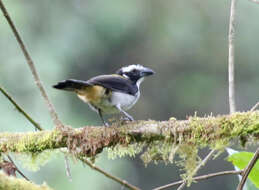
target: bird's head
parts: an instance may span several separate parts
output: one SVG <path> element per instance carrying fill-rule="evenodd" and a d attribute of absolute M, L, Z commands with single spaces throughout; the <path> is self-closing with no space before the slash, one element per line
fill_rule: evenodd
<path fill-rule="evenodd" d="M 151 75 L 153 75 L 155 73 L 152 69 L 145 67 L 141 65 L 128 65 L 130 66 L 121 67 L 123 68 L 119 69 L 116 73 L 124 77 L 129 79 L 133 82 L 137 84 L 139 87 L 139 84 L 143 81 L 144 77 Z"/>

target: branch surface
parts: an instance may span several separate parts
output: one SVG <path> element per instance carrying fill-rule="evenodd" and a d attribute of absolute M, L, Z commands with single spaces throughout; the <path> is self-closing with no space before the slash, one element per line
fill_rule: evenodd
<path fill-rule="evenodd" d="M 95 127 L 89 126 L 77 129 L 67 127 L 63 130 L 57 129 L 50 131 L 45 131 L 21 133 L 0 133 L 0 152 L 39 153 L 48 149 L 54 149 L 66 147 L 75 154 L 81 154 L 85 156 L 94 156 L 101 152 L 106 147 L 113 147 L 118 144 L 125 146 L 135 143 L 144 143 L 147 145 L 156 142 L 167 142 L 177 144 L 183 142 L 203 147 L 208 146 L 215 148 L 217 148 L 218 143 L 227 144 L 234 138 L 239 137 L 243 146 L 248 140 L 251 141 L 258 142 L 259 138 L 259 112 L 257 111 L 252 112 L 234 113 L 235 114 L 213 117 L 191 117 L 187 120 L 177 120 L 173 117 L 168 121 L 141 121 L 131 122 L 121 125 L 117 123 L 108 128 L 102 127 Z"/>

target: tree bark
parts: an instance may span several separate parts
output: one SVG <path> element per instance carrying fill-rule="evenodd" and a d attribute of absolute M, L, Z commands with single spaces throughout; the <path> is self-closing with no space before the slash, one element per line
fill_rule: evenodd
<path fill-rule="evenodd" d="M 91 157 L 101 153 L 105 147 L 113 147 L 119 144 L 125 147 L 130 144 L 135 143 L 145 143 L 145 145 L 153 144 L 151 142 L 165 142 L 177 144 L 182 143 L 187 143 L 199 146 L 206 147 L 204 146 L 216 147 L 219 142 L 223 142 L 227 145 L 233 138 L 239 138 L 242 145 L 244 145 L 248 141 L 253 141 L 258 142 L 259 136 L 259 111 L 236 113 L 230 115 L 226 115 L 214 117 L 189 117 L 188 120 L 176 120 L 174 117 L 167 121 L 141 121 L 129 122 L 125 124 L 120 124 L 116 123 L 109 127 L 93 127 L 89 126 L 77 129 L 67 127 L 62 130 L 58 129 L 55 129 L 51 131 L 45 131 L 21 133 L 0 133 L 0 153 L 12 152 L 25 153 L 39 153 L 45 150 L 67 147 L 73 153 Z"/>

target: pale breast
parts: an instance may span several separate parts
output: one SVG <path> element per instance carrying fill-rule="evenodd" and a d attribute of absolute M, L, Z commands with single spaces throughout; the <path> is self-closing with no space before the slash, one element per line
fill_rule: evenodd
<path fill-rule="evenodd" d="M 104 88 L 100 86 L 93 86 L 86 89 L 88 90 L 82 91 L 78 91 L 77 94 L 80 99 L 89 104 L 89 105 L 95 112 L 98 109 L 102 110 L 102 112 L 108 114 L 119 113 L 119 111 L 116 107 L 118 104 L 123 110 L 127 110 L 131 108 L 137 101 L 139 97 L 139 92 L 134 95 L 127 94 L 120 92 L 115 92 L 110 91 L 110 93 L 106 94 Z"/>
<path fill-rule="evenodd" d="M 112 104 L 115 105 L 120 105 L 123 110 L 127 110 L 131 108 L 137 101 L 139 97 L 139 92 L 134 96 L 132 95 L 119 92 L 112 92 L 111 101 Z"/>

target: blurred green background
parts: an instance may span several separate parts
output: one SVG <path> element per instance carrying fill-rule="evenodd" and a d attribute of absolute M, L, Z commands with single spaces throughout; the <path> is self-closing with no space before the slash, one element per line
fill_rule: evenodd
<path fill-rule="evenodd" d="M 93 112 L 72 93 L 57 91 L 51 87 L 54 83 L 68 78 L 87 79 L 96 75 L 112 73 L 122 66 L 133 64 L 141 64 L 151 68 L 157 73 L 142 84 L 142 95 L 139 101 L 129 112 L 136 119 L 144 119 L 166 120 L 172 116 L 182 120 L 196 112 L 200 116 L 211 113 L 215 114 L 228 114 L 227 56 L 228 52 L 227 39 L 230 1 L 170 0 L 159 1 L 155 0 L 113 0 L 109 1 L 101 0 L 60 0 L 52 1 L 48 0 L 40 1 L 16 0 L 10 1 L 4 0 L 6 5 L 34 61 L 46 89 L 62 121 L 67 124 L 76 127 L 101 124 L 97 114 Z M 21 51 L 4 17 L 0 13 L 0 83 L 27 112 L 46 129 L 52 129 L 53 125 L 43 100 L 34 83 L 32 76 Z M 250 109 L 258 100 L 259 68 L 258 40 L 259 28 L 259 5 L 246 1 L 239 1 L 237 6 L 236 59 L 236 100 L 238 110 L 243 111 Z M 71 161 L 73 182 L 69 182 L 65 173 L 63 157 L 59 155 L 52 159 L 37 172 L 31 172 L 23 169 L 29 178 L 38 183 L 45 181 L 52 187 L 56 189 L 68 190 L 72 189 L 81 190 L 124 189 L 121 186 L 78 162 Z M 128 158 L 112 160 L 107 159 L 107 154 L 103 153 L 97 160 L 96 164 L 107 171 L 144 189 L 150 189 L 154 187 L 178 180 L 181 172 L 175 165 L 151 164 L 145 167 L 139 158 L 133 159 Z M 0 131 L 32 131 L 33 127 L 7 100 L 4 96 L 0 94 Z M 203 181 L 192 185 L 190 189 L 235 189 L 239 179 L 235 176 L 226 176 Z M 201 170 L 199 174 L 224 170 L 232 169 L 232 165 L 225 161 L 226 154 L 222 154 L 218 159 L 209 162 L 207 166 Z M 201 156 L 205 155 L 208 151 L 203 149 Z"/>

